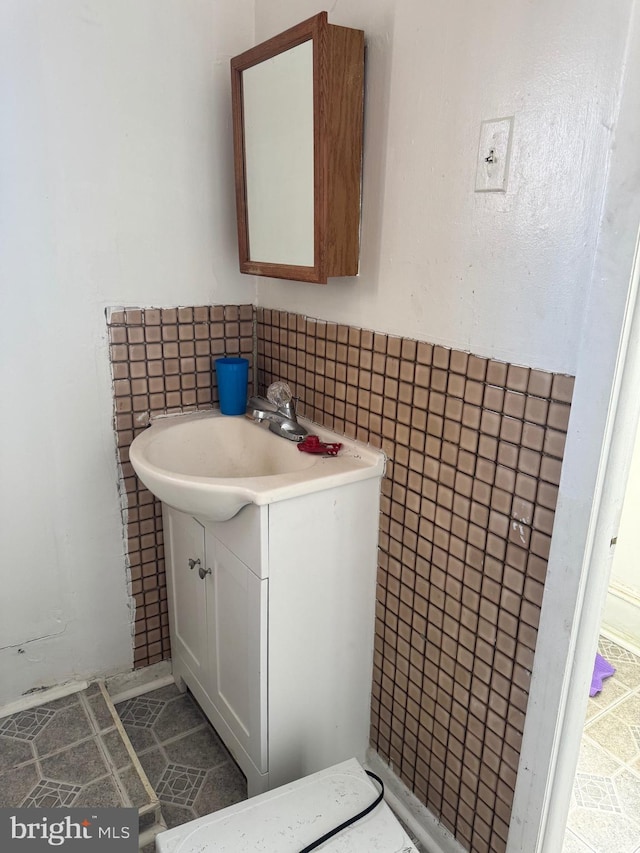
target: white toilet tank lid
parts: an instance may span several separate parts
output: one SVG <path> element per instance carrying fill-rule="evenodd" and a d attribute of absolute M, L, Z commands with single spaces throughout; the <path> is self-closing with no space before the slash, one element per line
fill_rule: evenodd
<path fill-rule="evenodd" d="M 377 796 L 378 790 L 356 759 L 349 760 L 253 798 L 159 834 L 156 838 L 157 853 L 285 853 L 296 853 L 322 835 L 368 806 Z M 324 853 L 416 853 L 417 850 L 384 801 L 369 814 L 318 848 Z"/>

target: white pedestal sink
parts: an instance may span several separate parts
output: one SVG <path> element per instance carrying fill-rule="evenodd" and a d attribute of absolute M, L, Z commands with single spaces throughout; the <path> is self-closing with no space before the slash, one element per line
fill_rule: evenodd
<path fill-rule="evenodd" d="M 242 507 L 250 503 L 263 505 L 382 475 L 384 468 L 384 456 L 379 452 L 301 419 L 301 423 L 324 442 L 341 442 L 343 446 L 337 457 L 327 457 L 301 452 L 295 443 L 274 435 L 263 425 L 259 425 L 243 416 L 223 416 L 218 411 L 157 418 L 145 432 L 136 437 L 130 448 L 130 460 L 137 475 L 147 488 L 164 503 L 185 513 L 214 521 L 225 521 L 235 516 Z"/>

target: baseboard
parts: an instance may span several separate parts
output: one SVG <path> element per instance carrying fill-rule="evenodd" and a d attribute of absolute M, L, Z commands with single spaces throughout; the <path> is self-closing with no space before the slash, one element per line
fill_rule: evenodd
<path fill-rule="evenodd" d="M 385 787 L 385 801 L 426 853 L 467 853 L 454 837 L 403 783 L 373 749 L 368 749 L 365 765 L 383 780 Z"/>
<path fill-rule="evenodd" d="M 135 671 L 117 675 L 106 679 L 107 690 L 113 702 L 120 702 L 165 686 L 174 682 L 170 661 L 165 661 Z M 93 679 L 68 682 L 41 690 L 35 690 L 0 708 L 0 719 L 21 711 L 27 710 L 77 692 L 86 689 L 91 681 L 98 680 L 105 677 L 97 676 Z"/>
<path fill-rule="evenodd" d="M 607 624 L 603 623 L 601 627 L 600 634 L 603 637 L 630 652 L 640 658 L 640 646 L 636 644 L 633 639 L 630 639 L 629 636 L 619 631 L 620 630 Z"/>
<path fill-rule="evenodd" d="M 88 688 L 89 682 L 84 680 L 69 682 L 40 690 L 36 690 L 24 695 L 19 699 L 0 708 L 0 718 L 6 717 L 18 712 L 27 710 Z"/>
<path fill-rule="evenodd" d="M 174 683 L 170 661 L 164 661 L 147 667 L 107 679 L 106 683 L 107 689 L 114 704 L 121 702 Z"/>

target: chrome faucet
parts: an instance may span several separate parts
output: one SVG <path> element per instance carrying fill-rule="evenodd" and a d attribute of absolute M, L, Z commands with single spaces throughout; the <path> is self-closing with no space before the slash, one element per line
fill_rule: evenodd
<path fill-rule="evenodd" d="M 259 396 L 253 396 L 248 400 L 246 412 L 247 416 L 258 422 L 268 421 L 270 431 L 280 436 L 296 442 L 302 441 L 308 434 L 307 430 L 298 422 L 293 399 L 289 387 L 284 383 L 275 383 L 267 390 L 267 398 Z"/>

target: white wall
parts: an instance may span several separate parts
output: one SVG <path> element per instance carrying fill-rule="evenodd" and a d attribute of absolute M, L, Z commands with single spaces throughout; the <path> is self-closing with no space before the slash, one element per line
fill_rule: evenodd
<path fill-rule="evenodd" d="M 228 59 L 253 41 L 253 0 L 220 3 L 210 0 L 5 0 L 0 7 L 0 363 L 3 410 L 0 422 L 0 555 L 2 594 L 0 598 L 0 705 L 37 686 L 132 666 L 130 623 L 119 508 L 104 309 L 110 305 L 179 305 L 254 301 L 254 282 L 238 273 L 234 212 Z"/>
<path fill-rule="evenodd" d="M 611 539 L 617 535 L 640 405 L 637 391 L 640 374 L 640 333 L 638 245 L 640 215 L 640 2 L 634 0 L 619 89 L 620 98 L 609 154 L 608 177 L 592 274 L 585 284 L 585 314 L 577 360 L 576 379 L 553 534 L 517 782 L 508 851 L 554 852 L 561 849 L 579 752 L 597 643 L 613 554 Z"/>
<path fill-rule="evenodd" d="M 592 265 L 631 0 L 603 3 L 598 0 L 508 0 L 428 2 L 421 0 L 364 0 L 318 5 L 317 0 L 256 0 L 256 41 L 260 41 L 326 7 L 330 23 L 363 28 L 367 45 L 362 253 L 360 276 L 355 279 L 333 279 L 327 287 L 260 280 L 258 287 L 258 304 L 427 340 L 480 354 L 553 371 L 574 373 L 586 292 Z M 481 120 L 515 115 L 510 180 L 506 194 L 474 193 L 475 169 Z"/>
<path fill-rule="evenodd" d="M 631 647 L 640 655 L 640 557 L 638 545 L 638 520 L 640 516 L 640 430 L 636 434 L 634 448 L 629 471 L 616 547 L 613 552 L 610 582 L 603 617 L 603 628 L 607 635 Z"/>

